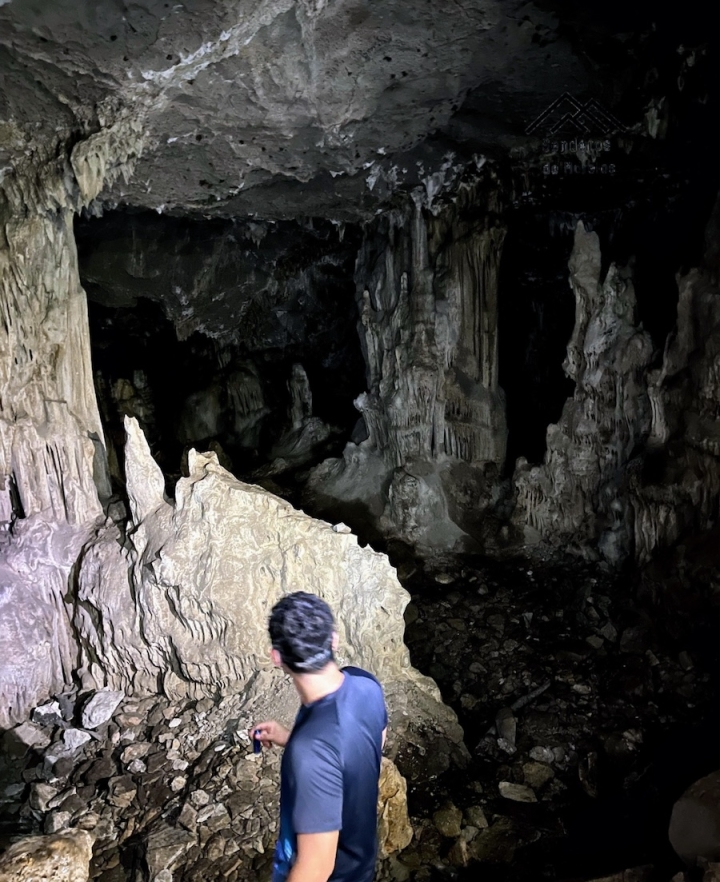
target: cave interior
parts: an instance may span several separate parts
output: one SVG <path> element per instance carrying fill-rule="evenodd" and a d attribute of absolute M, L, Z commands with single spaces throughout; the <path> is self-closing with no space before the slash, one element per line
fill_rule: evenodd
<path fill-rule="evenodd" d="M 110 882 L 269 879 L 278 759 L 244 765 L 245 742 L 233 733 L 273 696 L 284 713 L 289 700 L 264 661 L 266 614 L 277 596 L 294 588 L 319 592 L 338 609 L 349 659 L 385 674 L 392 717 L 389 755 L 407 780 L 412 841 L 381 853 L 380 882 L 470 879 L 648 882 L 720 879 L 720 652 L 720 171 L 715 148 L 720 66 L 716 14 L 707 4 L 474 0 L 443 7 L 428 0 L 296 0 L 163 2 L 0 0 L 0 737 L 0 847 L 37 835 L 91 834 L 85 876 Z M 102 723 L 87 722 L 90 695 L 120 695 Z"/>

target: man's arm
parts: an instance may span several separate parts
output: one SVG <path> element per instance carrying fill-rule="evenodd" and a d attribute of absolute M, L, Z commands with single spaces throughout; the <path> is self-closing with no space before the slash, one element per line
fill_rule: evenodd
<path fill-rule="evenodd" d="M 334 869 L 336 859 L 339 831 L 304 834 L 297 834 L 297 856 L 286 882 L 327 882 Z"/>

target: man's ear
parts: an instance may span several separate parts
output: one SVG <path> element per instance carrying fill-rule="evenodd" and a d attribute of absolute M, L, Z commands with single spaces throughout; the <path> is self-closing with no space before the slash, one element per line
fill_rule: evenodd
<path fill-rule="evenodd" d="M 273 664 L 277 667 L 282 667 L 282 659 L 280 653 L 276 649 L 272 648 L 270 653 Z"/>
<path fill-rule="evenodd" d="M 333 653 L 337 652 L 339 645 L 339 637 L 337 632 L 333 630 L 332 637 L 332 641 L 331 646 Z"/>

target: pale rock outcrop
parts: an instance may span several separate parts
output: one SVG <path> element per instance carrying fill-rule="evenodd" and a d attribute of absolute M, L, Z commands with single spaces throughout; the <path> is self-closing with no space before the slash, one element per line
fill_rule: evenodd
<path fill-rule="evenodd" d="M 628 474 L 632 462 L 651 431 L 651 410 L 645 373 L 653 352 L 650 336 L 635 324 L 635 297 L 630 275 L 612 264 L 602 282 L 599 238 L 578 221 L 570 264 L 570 282 L 576 297 L 576 320 L 564 367 L 567 374 L 576 384 L 574 396 L 565 403 L 559 424 L 548 426 L 545 464 L 531 468 L 523 458 L 518 461 L 514 478 L 517 494 L 516 522 L 525 528 L 527 541 L 541 538 L 553 544 L 562 545 L 592 554 L 597 546 L 608 561 L 616 563 L 633 551 L 632 512 L 628 502 Z"/>
<path fill-rule="evenodd" d="M 81 207 L 83 198 L 94 198 L 101 181 L 109 182 L 129 168 L 140 147 L 139 127 L 106 119 L 91 139 L 77 140 L 70 156 L 59 127 L 48 145 L 40 137 L 31 149 L 13 123 L 3 124 L 3 145 L 11 147 L 12 162 L 0 172 L 0 523 L 3 544 L 0 567 L 0 728 L 24 720 L 31 709 L 71 680 L 78 652 L 70 622 L 69 578 L 82 546 L 102 514 L 101 501 L 111 495 L 102 429 L 92 379 L 86 296 L 80 285 L 72 215 Z"/>
<path fill-rule="evenodd" d="M 72 682 L 72 674 L 78 663 L 78 649 L 72 627 L 72 604 L 68 595 L 68 584 L 71 572 L 84 543 L 90 535 L 89 529 L 45 520 L 41 514 L 16 522 L 12 535 L 4 537 L 1 550 L 0 573 L 0 729 L 27 719 L 31 709 L 50 695 L 62 691 L 65 684 Z"/>
<path fill-rule="evenodd" d="M 78 575 L 75 624 L 86 660 L 97 659 L 96 684 L 137 694 L 154 692 L 160 683 L 170 697 L 239 693 L 269 709 L 297 704 L 288 684 L 270 666 L 266 628 L 270 608 L 286 591 L 309 590 L 326 599 L 336 614 L 340 639 L 340 661 L 368 668 L 383 681 L 392 710 L 399 716 L 413 709 L 412 725 L 442 723 L 456 744 L 462 736 L 452 713 L 441 704 L 436 685 L 413 669 L 403 639 L 403 610 L 408 600 L 385 556 L 359 546 L 354 535 L 335 532 L 329 524 L 314 520 L 259 487 L 243 484 L 219 466 L 215 456 L 190 452 L 189 475 L 176 483 L 174 505 L 163 498 L 161 476 L 136 421 L 127 418 L 126 473 L 132 520 L 124 544 L 116 527 L 108 525 L 85 549 Z"/>
<path fill-rule="evenodd" d="M 378 810 L 379 821 L 378 832 L 379 851 L 383 857 L 402 850 L 408 846 L 413 836 L 413 830 L 408 816 L 407 797 L 407 783 L 393 762 L 388 757 L 382 757 L 379 787 Z"/>
<path fill-rule="evenodd" d="M 83 830 L 73 830 L 48 836 L 37 836 L 24 839 L 10 846 L 0 857 L 0 882 L 87 882 L 92 854 L 92 836 Z"/>
<path fill-rule="evenodd" d="M 342 459 L 328 460 L 313 471 L 308 492 L 314 500 L 333 499 L 363 504 L 371 515 L 382 515 L 381 528 L 387 535 L 399 535 L 424 549 L 460 547 L 469 540 L 468 533 L 491 500 L 495 477 L 504 460 L 507 435 L 503 394 L 498 382 L 497 274 L 505 229 L 492 221 L 494 205 L 480 184 L 477 189 L 460 187 L 454 201 L 431 214 L 419 194 L 402 209 L 389 212 L 369 230 L 357 263 L 360 334 L 365 357 L 368 388 L 354 403 L 364 418 L 367 440 L 347 445 Z M 473 510 L 468 518 L 459 506 L 450 516 L 451 500 L 462 496 L 468 484 L 473 485 Z M 480 220 L 471 208 L 481 200 L 489 202 Z M 454 469 L 458 463 L 470 466 L 471 477 Z"/>

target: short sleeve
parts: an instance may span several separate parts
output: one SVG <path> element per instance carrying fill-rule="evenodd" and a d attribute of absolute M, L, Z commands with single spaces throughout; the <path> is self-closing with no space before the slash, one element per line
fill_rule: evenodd
<path fill-rule="evenodd" d="M 343 795 L 343 777 L 340 759 L 335 748 L 326 742 L 315 741 L 308 744 L 298 757 L 295 766 L 296 791 L 294 808 L 292 815 L 292 825 L 297 834 L 329 832 L 342 829 Z"/>

